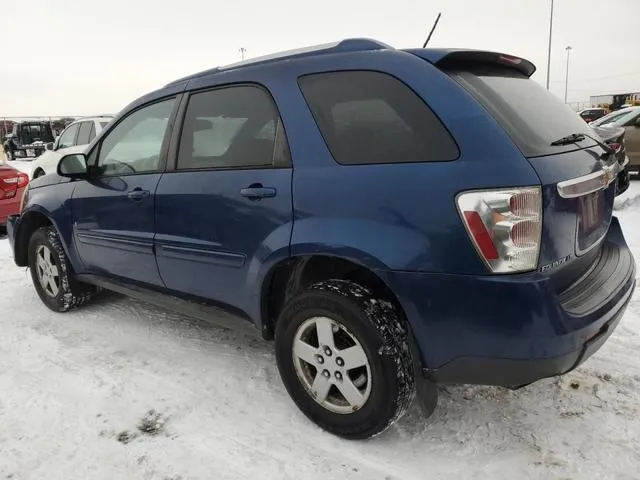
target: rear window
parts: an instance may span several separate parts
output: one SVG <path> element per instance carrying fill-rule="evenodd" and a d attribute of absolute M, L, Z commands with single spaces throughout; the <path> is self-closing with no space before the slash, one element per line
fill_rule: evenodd
<path fill-rule="evenodd" d="M 299 85 L 330 151 L 337 162 L 346 165 L 422 162 L 455 160 L 459 154 L 456 143 L 441 122 L 419 96 L 403 83 L 390 75 L 371 71 L 343 71 L 309 75 L 299 78 Z"/>
<path fill-rule="evenodd" d="M 456 70 L 448 73 L 476 98 L 492 115 L 508 133 L 516 145 L 526 157 L 534 157 L 562 153 L 595 145 L 588 137 L 577 145 L 552 146 L 551 142 L 571 134 L 580 133 L 593 136 L 593 132 L 585 121 L 558 98 L 539 84 L 513 69 L 491 66 L 486 68 L 477 67 L 467 70 Z"/>

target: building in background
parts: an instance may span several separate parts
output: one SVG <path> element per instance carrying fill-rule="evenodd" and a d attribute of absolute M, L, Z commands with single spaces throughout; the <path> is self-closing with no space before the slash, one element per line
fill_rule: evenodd
<path fill-rule="evenodd" d="M 607 107 L 611 110 L 616 110 L 620 108 L 624 105 L 640 105 L 640 90 L 635 92 L 591 96 L 590 99 L 591 106 L 595 107 L 600 106 Z"/>

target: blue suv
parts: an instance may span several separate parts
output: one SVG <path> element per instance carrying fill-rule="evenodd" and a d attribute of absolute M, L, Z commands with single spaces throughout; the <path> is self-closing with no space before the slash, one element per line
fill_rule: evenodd
<path fill-rule="evenodd" d="M 572 370 L 601 346 L 619 322 L 635 287 L 635 263 L 612 211 L 619 166 L 613 151 L 571 110 L 530 78 L 536 67 L 527 60 L 485 51 L 426 49 L 399 50 L 373 40 L 353 39 L 212 69 L 176 81 L 133 102 L 117 116 L 83 153 L 62 157 L 56 174 L 35 179 L 25 193 L 21 215 L 9 219 L 8 230 L 18 266 L 29 266 L 38 295 L 49 308 L 61 312 L 80 305 L 101 289 L 112 290 L 233 328 L 246 328 L 275 341 L 277 363 L 285 387 L 300 410 L 323 429 L 347 438 L 365 438 L 383 431 L 404 413 L 417 392 L 428 415 L 435 409 L 438 383 L 478 383 L 515 388 Z"/>

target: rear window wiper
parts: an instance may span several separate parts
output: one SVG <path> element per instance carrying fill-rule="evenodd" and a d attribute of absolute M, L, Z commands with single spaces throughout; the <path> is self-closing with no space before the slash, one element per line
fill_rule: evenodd
<path fill-rule="evenodd" d="M 582 133 L 574 133 L 567 136 L 561 138 L 550 143 L 551 146 L 561 146 L 582 141 L 586 138 L 586 135 Z"/>
<path fill-rule="evenodd" d="M 610 147 L 605 143 L 597 138 L 582 132 L 580 133 L 574 133 L 551 142 L 550 146 L 561 146 L 579 142 L 585 140 L 585 138 L 589 138 L 593 141 L 604 150 L 606 154 L 610 154 L 615 153 L 615 150 Z"/>

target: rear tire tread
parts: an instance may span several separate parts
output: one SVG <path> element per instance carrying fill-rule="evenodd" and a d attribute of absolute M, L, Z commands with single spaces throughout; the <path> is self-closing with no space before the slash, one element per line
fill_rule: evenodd
<path fill-rule="evenodd" d="M 409 344 L 409 333 L 395 307 L 392 303 L 380 298 L 368 288 L 348 280 L 330 279 L 312 285 L 288 302 L 281 314 L 276 326 L 276 356 L 281 377 L 291 397 L 303 413 L 321 428 L 346 439 L 366 439 L 382 433 L 405 414 L 415 397 L 416 389 L 412 356 Z M 370 357 L 377 355 L 383 359 L 369 358 L 377 367 L 372 366 L 381 376 L 374 379 L 374 390 L 376 384 L 388 382 L 385 388 L 377 390 L 376 401 L 372 395 L 361 411 L 345 416 L 333 413 L 319 406 L 300 383 L 292 364 L 290 339 L 298 325 L 307 314 L 311 315 L 315 311 L 330 312 L 348 328 L 353 327 L 360 331 L 358 338 Z M 360 419 L 346 417 L 360 414 Z M 352 330 L 354 336 L 359 332 Z"/>

